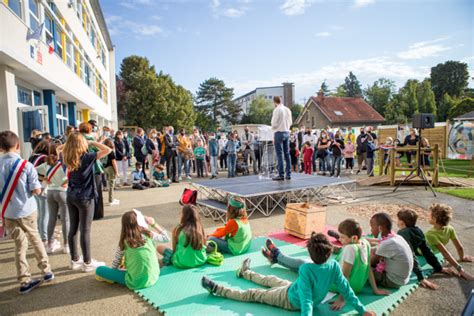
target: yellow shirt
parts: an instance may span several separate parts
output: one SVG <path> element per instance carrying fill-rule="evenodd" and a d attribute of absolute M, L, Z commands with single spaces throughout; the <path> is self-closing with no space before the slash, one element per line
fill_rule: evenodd
<path fill-rule="evenodd" d="M 177 139 L 178 141 L 178 147 L 177 149 L 179 153 L 185 153 L 190 147 L 191 149 L 191 142 L 187 136 L 178 135 Z"/>

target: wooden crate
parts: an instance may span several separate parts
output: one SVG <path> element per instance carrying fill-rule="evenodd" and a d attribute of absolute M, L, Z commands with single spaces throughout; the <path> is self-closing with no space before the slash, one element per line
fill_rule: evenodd
<path fill-rule="evenodd" d="M 285 231 L 289 234 L 304 239 L 309 239 L 311 235 L 312 231 L 318 232 L 323 232 L 326 224 L 326 206 L 318 204 L 300 203 L 290 203 L 286 205 L 285 216 Z"/>

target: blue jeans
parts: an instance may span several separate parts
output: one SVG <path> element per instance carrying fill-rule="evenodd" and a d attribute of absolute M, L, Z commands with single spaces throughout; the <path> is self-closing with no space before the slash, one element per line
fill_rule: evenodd
<path fill-rule="evenodd" d="M 291 159 L 289 149 L 289 132 L 275 132 L 274 137 L 275 148 L 277 157 L 277 162 L 278 176 L 283 177 L 284 175 L 283 160 L 285 160 L 285 166 L 286 176 L 289 177 L 291 176 Z"/>
<path fill-rule="evenodd" d="M 184 155 L 178 154 L 178 177 L 181 177 L 183 166 L 184 164 L 184 171 L 186 176 L 190 176 L 190 161 L 185 159 Z"/>
<path fill-rule="evenodd" d="M 323 158 L 319 157 L 318 159 L 319 163 L 319 171 L 322 172 L 326 172 L 326 158 Z"/>
<path fill-rule="evenodd" d="M 278 255 L 277 260 L 278 264 L 279 264 L 295 272 L 298 272 L 300 266 L 307 263 L 313 263 L 311 259 L 307 258 L 308 259 L 295 258 L 288 256 L 287 256 L 280 252 Z"/>
<path fill-rule="evenodd" d="M 228 174 L 229 177 L 235 177 L 236 167 L 236 154 L 234 153 L 229 153 L 227 156 Z"/>
<path fill-rule="evenodd" d="M 211 176 L 217 176 L 218 161 L 218 157 L 216 156 L 210 156 Z"/>
<path fill-rule="evenodd" d="M 340 174 L 341 165 L 342 161 L 342 156 L 336 156 L 338 157 L 334 157 L 334 158 L 332 166 L 331 176 L 333 176 L 335 174 L 335 170 L 337 169 L 337 173 L 336 176 L 339 176 Z"/>
<path fill-rule="evenodd" d="M 48 206 L 46 197 L 34 195 L 35 199 L 37 203 L 38 211 L 38 216 L 37 221 L 39 234 L 42 240 L 44 241 L 48 240 L 48 233 L 49 213 Z"/>
<path fill-rule="evenodd" d="M 228 242 L 226 240 L 212 236 L 211 236 L 207 239 L 213 241 L 217 244 L 218 250 L 218 251 L 222 253 L 226 253 L 231 254 L 231 252 L 228 246 Z"/>

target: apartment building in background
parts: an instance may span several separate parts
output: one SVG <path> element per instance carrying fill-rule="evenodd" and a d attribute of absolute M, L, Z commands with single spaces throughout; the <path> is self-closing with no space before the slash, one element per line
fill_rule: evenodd
<path fill-rule="evenodd" d="M 293 83 L 285 82 L 281 86 L 263 87 L 259 87 L 254 90 L 236 98 L 232 101 L 236 104 L 242 109 L 243 114 L 248 114 L 251 102 L 259 96 L 263 96 L 265 99 L 272 100 L 274 96 L 279 96 L 283 104 L 291 108 L 295 102 L 295 95 L 294 90 L 295 88 Z"/>
<path fill-rule="evenodd" d="M 77 126 L 80 122 L 95 119 L 101 125 L 108 125 L 116 128 L 117 114 L 115 76 L 115 59 L 114 50 L 101 8 L 98 0 L 0 0 L 0 130 L 11 130 L 19 134 L 22 141 L 27 142 L 33 128 L 49 132 L 54 136 L 63 135 L 67 125 Z"/>

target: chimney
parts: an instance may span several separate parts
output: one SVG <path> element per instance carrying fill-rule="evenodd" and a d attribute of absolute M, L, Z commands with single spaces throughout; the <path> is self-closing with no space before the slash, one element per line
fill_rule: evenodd
<path fill-rule="evenodd" d="M 283 82 L 285 83 L 282 83 L 283 87 L 283 104 L 290 108 L 293 106 L 294 102 L 294 83 L 287 82 Z"/>

